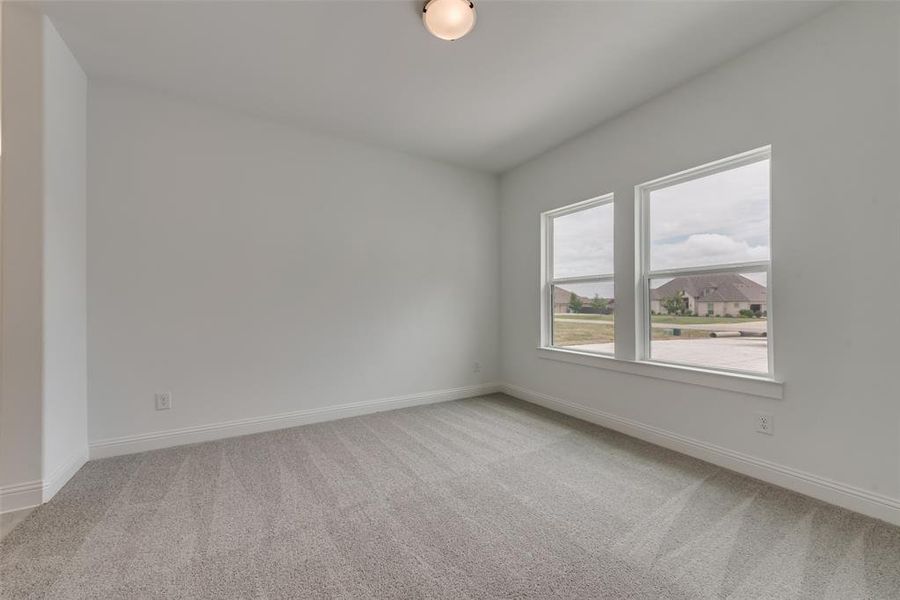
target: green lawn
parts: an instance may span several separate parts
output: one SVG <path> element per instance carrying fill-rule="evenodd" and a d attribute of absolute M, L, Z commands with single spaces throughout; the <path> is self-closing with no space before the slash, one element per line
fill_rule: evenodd
<path fill-rule="evenodd" d="M 693 324 L 697 325 L 750 322 L 764 320 L 764 319 L 737 317 L 711 317 L 689 316 L 659 315 L 653 315 L 651 318 L 652 322 L 677 325 L 682 325 Z M 554 315 L 554 320 L 593 320 L 610 322 L 614 321 L 614 315 L 572 313 Z"/>
<path fill-rule="evenodd" d="M 553 344 L 559 346 L 582 344 L 595 344 L 611 342 L 614 340 L 614 324 L 610 322 L 594 322 L 574 321 L 555 317 L 553 325 Z"/>

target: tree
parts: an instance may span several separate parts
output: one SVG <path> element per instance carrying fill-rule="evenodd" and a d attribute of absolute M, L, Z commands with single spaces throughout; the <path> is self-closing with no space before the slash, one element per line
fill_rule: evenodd
<path fill-rule="evenodd" d="M 687 309 L 687 298 L 686 298 L 683 290 L 679 290 L 671 296 L 663 298 L 661 301 L 662 308 L 670 315 L 684 315 Z"/>
<path fill-rule="evenodd" d="M 579 313 L 583 307 L 583 303 L 580 297 L 579 297 L 574 293 L 570 293 L 569 306 L 569 311 L 573 313 Z"/>
<path fill-rule="evenodd" d="M 605 312 L 608 307 L 609 301 L 608 299 L 599 297 L 599 294 L 595 294 L 594 298 L 591 301 L 591 307 L 595 309 L 601 313 Z"/>

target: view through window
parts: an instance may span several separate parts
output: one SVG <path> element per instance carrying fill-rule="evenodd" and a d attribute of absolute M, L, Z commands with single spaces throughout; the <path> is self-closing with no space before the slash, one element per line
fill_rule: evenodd
<path fill-rule="evenodd" d="M 613 354 L 615 346 L 614 323 L 615 298 L 613 276 L 613 199 L 611 195 L 548 213 L 547 224 L 552 242 L 549 248 L 551 255 L 549 286 L 551 319 L 551 346 L 593 353 Z"/>
<path fill-rule="evenodd" d="M 769 227 L 770 221 L 770 156 L 767 148 L 650 184 L 642 188 L 645 216 L 643 231 L 645 301 L 641 317 L 646 325 L 645 358 L 657 361 L 760 374 L 769 373 L 769 281 L 770 259 Z"/>

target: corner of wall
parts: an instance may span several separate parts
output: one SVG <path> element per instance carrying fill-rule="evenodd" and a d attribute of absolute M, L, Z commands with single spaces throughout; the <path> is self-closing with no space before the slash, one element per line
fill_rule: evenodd
<path fill-rule="evenodd" d="M 86 460 L 87 450 L 86 267 L 86 108 L 87 79 L 83 69 L 50 20 L 43 15 L 42 63 L 43 67 L 43 240 L 43 394 L 42 429 L 44 502 L 53 496 Z"/>
<path fill-rule="evenodd" d="M 34 200 L 42 197 L 42 67 L 41 50 L 43 35 L 40 13 L 32 7 L 19 3 L 4 2 L 0 7 L 2 11 L 2 70 L 3 167 L 2 190 L 2 255 L 2 287 L 0 291 L 0 369 L 0 409 L 3 415 L 0 426 L 0 510 L 14 510 L 40 502 L 42 470 L 41 422 L 42 366 L 42 203 Z"/>
<path fill-rule="evenodd" d="M 84 264 L 86 75 L 52 25 L 38 8 L 22 3 L 2 3 L 2 96 L 3 138 L 2 221 L 2 286 L 0 290 L 0 367 L 3 375 L 0 382 L 0 439 L 0 513 L 35 506 L 52 497 L 87 460 L 85 328 L 86 317 Z"/>

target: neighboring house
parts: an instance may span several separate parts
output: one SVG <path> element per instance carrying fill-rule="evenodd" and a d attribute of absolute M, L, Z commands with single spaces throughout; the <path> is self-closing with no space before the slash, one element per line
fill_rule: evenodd
<path fill-rule="evenodd" d="M 557 314 L 562 313 L 567 313 L 571 312 L 569 308 L 572 292 L 560 287 L 555 287 L 553 291 L 553 312 Z M 578 296 L 580 299 L 584 308 L 584 312 L 597 312 L 591 309 L 592 298 L 582 296 Z M 614 299 L 608 299 L 608 303 L 609 313 L 614 307 Z"/>
<path fill-rule="evenodd" d="M 739 316 L 741 310 L 751 310 L 755 312 L 767 312 L 767 291 L 766 287 L 741 275 L 730 273 L 677 277 L 651 292 L 651 310 L 658 314 L 667 312 L 662 305 L 662 300 L 676 295 L 679 291 L 683 291 L 687 301 L 687 309 L 700 316 L 715 315 Z"/>
<path fill-rule="evenodd" d="M 561 313 L 565 313 L 569 312 L 569 305 L 572 292 L 560 287 L 555 287 L 553 290 L 553 312 L 558 314 Z M 589 299 L 579 296 L 583 304 L 589 304 Z"/>

